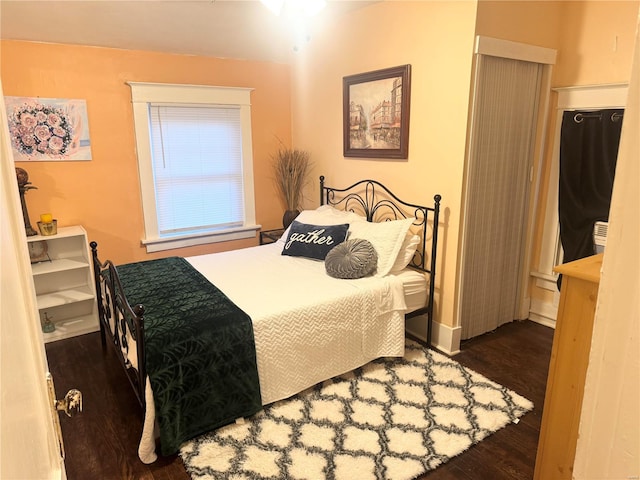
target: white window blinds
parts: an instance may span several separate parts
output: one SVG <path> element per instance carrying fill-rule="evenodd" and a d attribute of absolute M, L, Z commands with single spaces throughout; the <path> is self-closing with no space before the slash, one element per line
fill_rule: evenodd
<path fill-rule="evenodd" d="M 155 188 L 158 233 L 161 237 L 211 231 L 244 225 L 244 212 L 242 137 L 241 113 L 239 107 L 233 106 L 168 105 L 150 104 L 149 109 L 152 165 Z"/>

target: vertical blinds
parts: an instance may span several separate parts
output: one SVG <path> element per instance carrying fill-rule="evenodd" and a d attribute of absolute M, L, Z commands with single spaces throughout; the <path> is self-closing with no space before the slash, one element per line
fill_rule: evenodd
<path fill-rule="evenodd" d="M 523 252 L 529 170 L 531 163 L 543 66 L 538 63 L 481 55 L 478 67 L 479 80 L 475 90 L 472 142 L 469 166 L 464 238 L 465 244 L 461 297 L 462 338 L 466 339 L 492 330 L 515 319 L 521 263 Z"/>
<path fill-rule="evenodd" d="M 150 128 L 153 171 L 155 188 L 158 228 L 161 237 L 190 233 L 204 232 L 244 225 L 241 119 L 239 107 L 229 106 L 173 106 L 150 104 Z"/>

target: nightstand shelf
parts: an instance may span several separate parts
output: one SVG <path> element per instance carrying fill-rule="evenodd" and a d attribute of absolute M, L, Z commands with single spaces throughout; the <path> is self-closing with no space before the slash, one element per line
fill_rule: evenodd
<path fill-rule="evenodd" d="M 76 258 L 70 258 L 47 261 L 40 262 L 32 265 L 32 273 L 34 277 L 40 275 L 76 269 L 86 269 L 87 265 L 87 261 L 81 257 Z"/>
<path fill-rule="evenodd" d="M 94 326 L 94 315 L 86 315 L 84 316 L 78 316 L 68 320 L 56 322 L 56 331 L 49 333 L 43 333 L 45 343 L 47 343 L 97 331 L 97 327 Z"/>
<path fill-rule="evenodd" d="M 81 288 L 70 289 L 44 294 L 37 296 L 37 301 L 38 309 L 42 310 L 87 300 L 96 301 L 93 292 L 87 287 Z"/>
<path fill-rule="evenodd" d="M 45 343 L 99 330 L 93 272 L 86 231 L 81 226 L 59 227 L 57 235 L 45 236 L 38 235 L 26 237 L 31 251 L 38 260 L 47 259 L 31 264 L 32 272 L 41 324 L 45 323 L 45 315 L 55 326 L 55 331 L 43 334 Z"/>
<path fill-rule="evenodd" d="M 283 234 L 285 230 L 283 227 L 278 229 L 266 230 L 260 232 L 260 245 L 264 245 L 273 243 L 280 239 Z"/>

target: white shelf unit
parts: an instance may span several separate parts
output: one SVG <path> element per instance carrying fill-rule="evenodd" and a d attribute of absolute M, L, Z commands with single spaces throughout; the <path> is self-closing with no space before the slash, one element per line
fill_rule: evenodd
<path fill-rule="evenodd" d="M 86 231 L 82 226 L 59 227 L 56 235 L 46 236 L 39 235 L 27 237 L 28 242 L 46 241 L 49 260 L 31 264 L 41 324 L 45 322 L 45 314 L 55 325 L 55 331 L 43 334 L 45 342 L 50 342 L 97 331 L 99 327 L 91 256 Z"/>

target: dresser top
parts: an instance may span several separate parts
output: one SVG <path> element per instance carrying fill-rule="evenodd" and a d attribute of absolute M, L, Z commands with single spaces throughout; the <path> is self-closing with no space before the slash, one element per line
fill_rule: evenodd
<path fill-rule="evenodd" d="M 590 281 L 595 283 L 599 283 L 603 257 L 603 253 L 594 255 L 570 262 L 558 266 L 554 268 L 554 271 L 564 275 Z"/>

